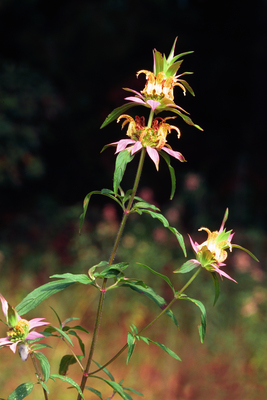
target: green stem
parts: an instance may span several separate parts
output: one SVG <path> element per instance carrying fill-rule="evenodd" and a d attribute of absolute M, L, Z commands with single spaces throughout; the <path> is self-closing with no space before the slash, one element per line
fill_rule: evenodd
<path fill-rule="evenodd" d="M 44 382 L 43 378 L 38 365 L 34 356 L 34 353 L 32 352 L 30 352 L 30 356 L 32 360 L 34 367 L 35 368 L 38 379 L 38 381 L 40 381 Z M 45 389 L 42 387 L 44 395 L 45 400 L 48 400 L 48 395 Z"/>
<path fill-rule="evenodd" d="M 113 263 L 126 223 L 137 191 L 140 180 L 145 158 L 146 153 L 146 149 L 142 148 L 137 171 L 133 187 L 133 190 L 122 219 L 114 244 L 110 257 L 109 262 L 109 267 Z M 96 344 L 99 329 L 101 320 L 103 306 L 107 281 L 107 277 L 103 281 L 102 288 L 101 288 L 99 301 L 94 330 L 92 341 L 88 358 L 87 363 L 85 368 L 80 386 L 81 392 L 83 393 L 89 374 L 89 372 Z M 150 127 L 152 123 L 153 117 L 153 111 L 151 110 L 149 117 L 148 123 L 148 127 Z M 82 395 L 78 394 L 77 400 L 81 400 L 81 396 Z"/>
<path fill-rule="evenodd" d="M 153 324 L 168 310 L 169 310 L 176 300 L 178 300 L 180 296 L 185 290 L 193 281 L 197 276 L 201 270 L 202 268 L 201 266 L 195 273 L 181 289 L 177 292 L 175 296 L 171 301 L 151 322 L 138 332 L 135 336 L 139 335 L 149 328 L 152 324 Z M 118 352 L 115 356 L 114 356 L 105 364 L 100 368 L 90 373 L 89 375 L 92 375 L 100 371 L 107 366 L 117 359 L 126 349 L 127 349 L 128 345 L 127 342 Z"/>

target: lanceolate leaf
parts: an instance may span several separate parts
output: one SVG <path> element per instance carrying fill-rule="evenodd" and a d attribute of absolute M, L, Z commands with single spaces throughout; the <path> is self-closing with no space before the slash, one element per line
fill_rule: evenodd
<path fill-rule="evenodd" d="M 103 400 L 101 393 L 101 392 L 91 387 L 85 386 L 85 389 L 89 390 L 99 397 L 101 400 Z"/>
<path fill-rule="evenodd" d="M 119 383 L 112 381 L 106 379 L 98 376 L 92 375 L 91 378 L 94 378 L 99 379 L 103 381 L 108 384 L 108 385 L 112 387 L 113 390 L 121 396 L 124 400 L 128 400 L 128 399 L 123 390 L 123 388 Z"/>
<path fill-rule="evenodd" d="M 153 343 L 162 349 L 169 354 L 169 355 L 178 360 L 181 361 L 181 360 L 175 352 L 174 352 L 166 346 L 165 345 L 158 342 L 156 342 L 148 338 L 147 338 L 149 342 Z"/>
<path fill-rule="evenodd" d="M 170 200 L 172 200 L 175 193 L 176 187 L 176 180 L 174 168 L 171 166 L 170 162 L 170 158 L 168 154 L 163 151 L 160 151 L 160 154 L 163 158 L 167 164 L 167 165 L 169 169 L 171 180 L 171 191 Z"/>
<path fill-rule="evenodd" d="M 56 274 L 49 277 L 51 278 L 55 278 L 71 280 L 71 281 L 84 284 L 91 284 L 93 281 L 89 279 L 88 275 L 84 274 L 79 274 L 66 273 L 62 274 Z"/>
<path fill-rule="evenodd" d="M 69 384 L 75 388 L 76 388 L 81 397 L 84 399 L 84 397 L 79 386 L 75 381 L 70 378 L 69 377 L 57 374 L 52 374 L 54 375 L 50 375 L 50 378 L 55 381 L 56 378 L 61 380 Z"/>
<path fill-rule="evenodd" d="M 199 333 L 201 342 L 203 344 L 206 331 L 206 310 L 203 304 L 203 303 L 198 300 L 191 298 L 190 298 L 185 295 L 183 295 L 179 298 L 181 299 L 188 300 L 192 302 L 198 306 L 201 312 L 201 324 L 199 327 Z"/>
<path fill-rule="evenodd" d="M 213 305 L 215 305 L 219 297 L 220 291 L 219 281 L 216 273 L 215 272 L 211 272 L 211 275 L 214 283 L 215 291 L 215 296 Z"/>
<path fill-rule="evenodd" d="M 75 364 L 77 362 L 74 356 L 72 355 L 64 355 L 61 360 L 60 362 L 59 369 L 59 374 L 62 375 L 66 375 L 66 374 L 68 370 L 69 366 Z"/>
<path fill-rule="evenodd" d="M 121 202 L 117 199 L 112 191 L 108 189 L 103 189 L 100 191 L 93 191 L 87 194 L 84 200 L 83 205 L 83 212 L 80 216 L 80 220 L 79 233 L 81 233 L 81 229 L 84 222 L 90 199 L 93 194 L 98 194 L 106 196 L 112 199 L 117 202 L 120 206 L 122 206 Z"/>
<path fill-rule="evenodd" d="M 40 352 L 35 351 L 34 353 L 35 357 L 39 360 L 41 367 L 43 375 L 43 378 L 46 383 L 50 376 L 50 365 L 48 360 L 44 354 Z"/>
<path fill-rule="evenodd" d="M 127 103 L 113 110 L 107 117 L 103 123 L 100 128 L 101 129 L 108 125 L 110 123 L 115 120 L 122 114 L 123 114 L 129 109 L 139 104 L 132 102 L 129 103 Z"/>
<path fill-rule="evenodd" d="M 122 150 L 117 156 L 115 166 L 114 176 L 113 187 L 115 195 L 117 195 L 119 186 L 122 180 L 126 167 L 129 162 L 131 162 L 134 157 L 128 150 Z"/>
<path fill-rule="evenodd" d="M 16 306 L 16 310 L 17 310 L 20 316 L 25 314 L 39 305 L 43 301 L 52 295 L 66 288 L 74 283 L 74 281 L 69 279 L 60 279 L 60 280 L 47 283 L 34 290 L 30 293 Z"/>
<path fill-rule="evenodd" d="M 105 372 L 109 378 L 113 381 L 115 381 L 114 377 L 113 376 L 107 368 L 102 368 L 102 365 L 97 362 L 93 360 L 93 362 L 99 367 L 97 368 L 101 368 L 103 372 Z"/>
<path fill-rule="evenodd" d="M 31 393 L 35 383 L 29 382 L 28 383 L 24 383 L 18 386 L 9 396 L 7 400 L 21 400 L 27 396 Z"/>
<path fill-rule="evenodd" d="M 126 364 L 128 364 L 131 357 L 133 353 L 135 346 L 135 336 L 130 332 L 128 332 L 127 340 L 128 348 L 128 353 L 127 357 Z"/>
<path fill-rule="evenodd" d="M 241 246 L 234 244 L 232 244 L 232 245 L 233 248 L 237 248 L 244 251 L 252 257 L 255 261 L 259 262 L 259 261 L 255 255 L 248 250 L 244 248 Z"/>
<path fill-rule="evenodd" d="M 138 263 L 137 264 L 142 266 L 146 268 L 153 273 L 158 276 L 165 280 L 166 282 L 171 288 L 175 296 L 175 290 L 169 278 L 166 276 L 154 270 L 148 266 L 144 264 Z"/>
<path fill-rule="evenodd" d="M 165 300 L 159 295 L 150 287 L 149 286 L 145 287 L 139 285 L 133 282 L 127 282 L 123 281 L 125 282 L 119 286 L 129 287 L 133 290 L 139 292 L 137 293 L 143 294 L 149 298 L 163 310 L 164 310 L 167 304 Z M 177 327 L 178 327 L 178 323 L 173 313 L 169 308 L 166 312 L 166 313 L 172 320 Z"/>

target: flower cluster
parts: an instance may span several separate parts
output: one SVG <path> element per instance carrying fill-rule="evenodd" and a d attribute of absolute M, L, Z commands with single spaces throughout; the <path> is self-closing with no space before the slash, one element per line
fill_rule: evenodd
<path fill-rule="evenodd" d="M 258 261 L 256 257 L 252 253 L 240 246 L 236 244 L 232 244 L 232 239 L 234 235 L 232 232 L 232 230 L 228 231 L 224 227 L 226 221 L 228 217 L 228 208 L 226 211 L 219 231 L 215 231 L 211 232 L 208 228 L 203 227 L 199 229 L 199 232 L 203 230 L 207 232 L 208 236 L 207 240 L 201 244 L 195 243 L 189 235 L 189 237 L 192 247 L 196 255 L 196 259 L 192 259 L 188 262 L 194 267 L 201 266 L 210 272 L 217 272 L 221 277 L 225 277 L 235 282 L 237 282 L 220 268 L 226 265 L 224 262 L 228 255 L 227 251 L 228 248 L 231 253 L 233 248 L 238 248 L 246 252 L 253 258 Z"/>
<path fill-rule="evenodd" d="M 185 160 L 182 154 L 174 150 L 168 145 L 166 145 L 166 137 L 172 130 L 176 130 L 179 139 L 180 135 L 179 128 L 166 122 L 167 120 L 176 117 L 156 118 L 153 119 L 151 114 L 147 126 L 144 117 L 135 116 L 135 120 L 124 112 L 135 106 L 141 105 L 149 108 L 152 114 L 157 114 L 163 111 L 171 112 L 181 117 L 187 123 L 201 130 L 203 130 L 189 118 L 188 113 L 174 102 L 174 87 L 180 87 L 185 95 L 187 90 L 194 96 L 194 92 L 186 81 L 180 78 L 186 74 L 191 74 L 191 72 L 177 73 L 183 61 L 180 57 L 192 53 L 191 51 L 174 56 L 174 52 L 177 39 L 176 37 L 168 58 L 163 54 L 154 49 L 153 53 L 154 65 L 153 72 L 143 69 L 137 72 L 137 77 L 141 74 L 146 74 L 146 81 L 144 89 L 140 92 L 128 88 L 123 89 L 130 92 L 134 95 L 124 99 L 131 101 L 114 110 L 106 119 L 100 128 L 105 126 L 114 120 L 121 121 L 119 120 L 124 119 L 122 127 L 129 123 L 127 133 L 130 138 L 111 143 L 106 146 L 113 145 L 117 145 L 116 154 L 126 149 L 130 151 L 132 155 L 139 151 L 142 147 L 146 148 L 147 153 L 154 163 L 157 169 L 159 164 L 159 152 L 162 150 L 180 161 L 184 162 Z"/>
<path fill-rule="evenodd" d="M 134 120 L 131 116 L 122 114 L 118 119 L 118 123 L 123 118 L 122 128 L 128 123 L 127 135 L 132 139 L 123 139 L 119 141 L 111 143 L 110 145 L 117 145 L 116 152 L 117 154 L 127 148 L 133 154 L 140 150 L 144 146 L 148 154 L 158 170 L 159 158 L 158 151 L 162 150 L 182 162 L 186 161 L 182 154 L 176 151 L 172 150 L 170 146 L 166 144 L 166 137 L 172 130 L 176 130 L 178 138 L 180 137 L 180 131 L 175 125 L 170 125 L 165 121 L 174 117 L 168 117 L 164 119 L 158 117 L 153 120 L 150 128 L 145 126 L 145 118 L 136 116 Z"/>
<path fill-rule="evenodd" d="M 6 337 L 0 339 L 0 346 L 9 346 L 11 350 L 15 353 L 18 344 L 23 345 L 27 344 L 28 340 L 43 338 L 45 336 L 41 334 L 32 330 L 37 327 L 47 325 L 50 323 L 44 321 L 43 322 L 44 318 L 35 318 L 30 320 L 22 319 L 19 315 L 17 311 L 11 306 L 9 304 L 4 297 L 0 293 L 0 301 L 1 299 L 3 313 L 6 319 L 6 323 L 9 329 Z M 25 346 L 23 346 L 23 351 L 25 351 Z"/>

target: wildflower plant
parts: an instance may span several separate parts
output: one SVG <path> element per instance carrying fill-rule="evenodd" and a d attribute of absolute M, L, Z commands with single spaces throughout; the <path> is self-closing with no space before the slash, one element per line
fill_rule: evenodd
<path fill-rule="evenodd" d="M 129 260 L 117 261 L 116 254 L 128 219 L 133 214 L 147 214 L 158 221 L 173 234 L 185 257 L 187 256 L 185 243 L 182 234 L 170 224 L 159 208 L 138 196 L 137 192 L 146 155 L 151 159 L 158 171 L 160 155 L 168 165 L 171 179 L 171 188 L 170 199 L 174 196 L 176 185 L 174 169 L 171 165 L 170 156 L 181 162 L 187 161 L 183 155 L 168 144 L 167 137 L 174 131 L 178 139 L 181 135 L 180 129 L 176 124 L 175 118 L 179 117 L 188 124 L 200 130 L 200 126 L 195 124 L 184 109 L 175 102 L 176 90 L 185 95 L 187 91 L 194 96 L 193 88 L 182 78 L 192 72 L 179 72 L 183 61 L 182 57 L 193 52 L 175 55 L 176 38 L 168 57 L 154 49 L 153 54 L 153 71 L 142 69 L 137 72 L 137 77 L 143 74 L 146 78 L 145 87 L 140 93 L 132 89 L 124 89 L 132 95 L 125 98 L 128 102 L 112 111 L 103 123 L 101 129 L 116 120 L 123 129 L 127 128 L 126 137 L 110 142 L 102 150 L 115 146 L 116 158 L 112 189 L 93 190 L 85 197 L 80 222 L 80 234 L 92 195 L 102 195 L 111 199 L 119 205 L 122 211 L 122 217 L 109 259 L 103 260 L 79 274 L 70 272 L 52 275 L 49 282 L 33 290 L 13 309 L 1 294 L 0 299 L 8 330 L 6 337 L 0 339 L 0 347 L 9 347 L 15 354 L 17 346 L 22 361 L 26 361 L 29 354 L 36 370 L 37 381 L 20 384 L 14 392 L 9 396 L 7 400 L 24 399 L 37 385 L 41 387 L 45 399 L 49 399 L 49 386 L 55 384 L 59 380 L 76 389 L 77 400 L 90 398 L 95 395 L 102 399 L 102 395 L 94 384 L 95 379 L 104 381 L 110 389 L 110 399 L 116 394 L 125 400 L 131 400 L 133 395 L 142 395 L 135 389 L 125 387 L 122 381 L 117 382 L 108 368 L 118 357 L 127 351 L 126 361 L 128 365 L 139 340 L 147 344 L 152 343 L 159 347 L 175 359 L 180 360 L 179 356 L 164 344 L 153 340 L 145 333 L 164 315 L 170 318 L 177 329 L 178 323 L 171 306 L 179 300 L 187 300 L 195 304 L 201 312 L 201 323 L 199 329 L 200 339 L 203 343 L 206 330 L 206 310 L 202 302 L 187 295 L 189 287 L 202 271 L 210 273 L 215 287 L 215 303 L 219 296 L 219 278 L 226 278 L 237 282 L 223 270 L 229 253 L 235 248 L 246 251 L 250 256 L 257 260 L 252 253 L 238 245 L 232 243 L 234 233 L 230 230 L 226 231 L 225 224 L 229 214 L 227 208 L 220 229 L 212 232 L 206 227 L 199 228 L 209 236 L 201 245 L 189 238 L 196 257 L 187 261 L 173 272 L 177 274 L 191 273 L 187 282 L 179 289 L 177 275 L 167 276 L 156 270 L 152 266 L 139 263 L 134 268 L 145 268 L 152 274 L 165 281 L 172 291 L 172 298 L 169 303 L 146 282 L 141 279 L 128 277 L 125 270 L 133 268 Z M 109 301 L 109 291 L 122 287 L 127 288 L 148 297 L 159 309 L 158 314 L 145 326 L 130 325 L 128 334 L 119 351 L 101 366 L 97 360 L 98 336 L 104 303 Z M 95 312 L 95 324 L 90 333 L 80 325 L 72 325 L 76 318 L 71 317 L 62 322 L 56 310 L 53 310 L 57 323 L 54 327 L 42 318 L 35 318 L 28 321 L 20 316 L 28 313 L 49 297 L 63 290 L 70 290 L 73 284 L 79 285 L 85 293 L 89 290 L 97 290 L 99 294 L 98 306 Z M 68 354 L 64 354 L 60 363 L 58 373 L 51 373 L 49 360 L 39 349 L 51 346 L 47 344 L 51 337 L 61 339 L 68 348 Z M 140 158 L 132 188 L 122 189 L 122 182 L 126 168 L 136 156 Z M 78 383 L 69 376 L 73 363 L 81 370 L 81 379 Z M 142 108 L 144 114 L 132 116 L 125 113 L 134 107 Z M 81 355 L 75 353 L 73 347 L 73 339 L 77 339 Z M 79 333 L 88 335 L 89 345 L 86 347 Z M 36 332 L 34 328 L 45 327 L 42 333 Z M 164 111 L 164 118 L 160 115 Z M 105 377 L 100 372 L 106 373 Z"/>

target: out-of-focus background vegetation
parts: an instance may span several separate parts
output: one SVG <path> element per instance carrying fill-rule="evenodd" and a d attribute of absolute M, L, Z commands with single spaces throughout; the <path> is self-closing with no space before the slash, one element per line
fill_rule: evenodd
<path fill-rule="evenodd" d="M 143 392 L 148 399 L 237 400 L 266 399 L 266 317 L 267 307 L 266 270 L 266 120 L 266 1 L 156 0 L 59 0 L 52 3 L 40 0 L 0 0 L 0 7 L 0 240 L 0 291 L 14 306 L 35 287 L 46 282 L 53 273 L 86 272 L 89 267 L 107 258 L 120 220 L 120 211 L 104 198 L 93 198 L 82 234 L 77 233 L 83 198 L 89 191 L 111 186 L 115 157 L 111 148 L 99 155 L 103 146 L 126 135 L 115 123 L 100 131 L 100 125 L 109 113 L 124 102 L 123 86 L 139 90 L 144 87 L 144 78 L 135 79 L 136 70 L 152 68 L 152 48 L 168 53 L 177 35 L 177 53 L 194 50 L 195 54 L 185 57 L 181 71 L 195 71 L 188 79 L 196 94 L 195 98 L 176 89 L 176 102 L 190 112 L 194 122 L 202 126 L 205 132 L 200 132 L 177 119 L 175 123 L 181 128 L 182 136 L 179 141 L 170 137 L 170 144 L 185 156 L 187 163 L 172 162 L 177 175 L 177 193 L 173 202 L 169 202 L 170 184 L 167 168 L 162 160 L 158 174 L 151 162 L 147 160 L 138 195 L 160 206 L 170 223 L 186 236 L 188 232 L 200 242 L 206 239 L 196 230 L 202 225 L 218 230 L 226 207 L 231 210 L 227 226 L 236 232 L 234 241 L 250 249 L 260 260 L 259 265 L 245 254 L 235 250 L 227 263 L 227 271 L 239 284 L 224 280 L 221 285 L 222 293 L 217 305 L 213 307 L 213 286 L 209 275 L 203 273 L 188 294 L 203 301 L 208 310 L 208 324 L 206 342 L 200 345 L 197 330 L 200 315 L 191 304 L 173 307 L 180 325 L 179 332 L 167 318 L 149 331 L 148 336 L 164 343 L 177 352 L 183 361 L 179 363 L 151 345 L 140 344 L 129 366 L 125 369 L 125 355 L 111 369 L 118 381 L 125 377 L 125 384 Z M 137 276 L 135 261 L 140 261 L 170 276 L 183 261 L 182 253 L 174 240 L 156 221 L 139 217 L 131 218 L 116 259 L 131 262 L 130 276 Z M 107 296 L 96 359 L 102 364 L 124 343 L 131 322 L 140 327 L 158 313 L 156 307 L 149 308 L 149 301 L 122 289 Z M 79 288 L 71 287 L 65 293 L 56 295 L 34 310 L 29 318 L 42 315 L 56 325 L 56 319 L 49 306 L 54 306 L 63 320 L 72 315 L 82 319 L 81 323 L 92 333 L 97 293 L 93 288 L 84 295 Z M 6 398 L 19 383 L 34 380 L 31 362 L 23 363 L 7 349 L 1 349 L 0 397 Z M 162 282 L 142 271 L 143 278 L 169 300 L 171 294 Z M 51 397 L 58 400 L 76 397 L 70 391 L 68 396 L 51 385 Z M 127 190 L 133 181 L 136 161 L 129 167 L 123 185 Z M 55 342 L 52 354 L 54 374 L 62 347 Z M 185 278 L 175 275 L 173 279 L 179 288 Z M 73 366 L 72 370 L 79 383 L 79 371 Z M 29 398 L 36 399 L 37 387 Z M 2 324 L 1 336 L 5 336 L 5 328 Z M 88 398 L 98 398 L 88 392 Z"/>

